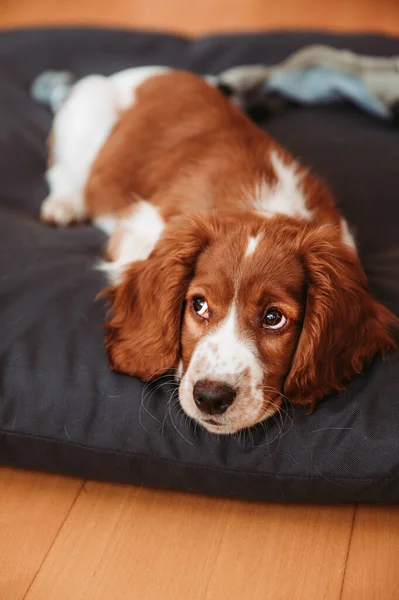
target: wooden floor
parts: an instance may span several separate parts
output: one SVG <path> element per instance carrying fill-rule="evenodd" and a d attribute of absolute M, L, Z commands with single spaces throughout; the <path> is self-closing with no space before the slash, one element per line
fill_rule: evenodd
<path fill-rule="evenodd" d="M 135 488 L 4 469 L 0 469 L 0 600 L 187 600 L 361 600 L 399 600 L 399 507 L 353 506 L 301 506 L 246 503 Z M 303 27 L 317 27 L 346 30 L 377 30 L 399 35 L 399 1 L 395 0 L 205 0 L 198 2 L 182 0 L 0 0 L 0 25 L 4 27 L 81 23 L 166 29 L 189 34 L 197 34 L 225 30 Z"/>
<path fill-rule="evenodd" d="M 0 17 L 6 26 L 66 24 L 97 24 L 116 26 L 161 29 L 194 35 L 218 31 L 246 30 L 278 28 L 319 28 L 339 30 L 376 30 L 399 34 L 399 0 L 7 0 L 0 0 Z"/>

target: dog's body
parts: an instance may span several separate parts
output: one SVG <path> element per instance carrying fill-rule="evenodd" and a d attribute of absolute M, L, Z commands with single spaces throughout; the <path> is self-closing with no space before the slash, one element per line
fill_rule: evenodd
<path fill-rule="evenodd" d="M 377 352 L 386 353 L 395 345 L 389 330 L 396 318 L 370 296 L 352 236 L 327 190 L 206 80 L 188 73 L 153 67 L 125 71 L 108 78 L 93 76 L 80 81 L 56 115 L 51 138 L 50 166 L 47 175 L 51 193 L 42 205 L 42 220 L 59 225 L 90 219 L 109 234 L 107 270 L 113 285 L 108 291 L 112 306 L 107 345 L 112 368 L 148 379 L 176 367 L 181 377 L 180 400 L 185 411 L 211 431 L 228 434 L 263 420 L 278 410 L 284 393 L 296 404 L 312 405 L 327 393 L 337 390 Z"/>

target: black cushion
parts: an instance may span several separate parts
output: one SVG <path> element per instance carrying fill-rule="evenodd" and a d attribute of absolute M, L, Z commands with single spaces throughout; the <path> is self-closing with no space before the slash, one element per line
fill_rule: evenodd
<path fill-rule="evenodd" d="M 103 285 L 103 276 L 92 267 L 103 246 L 105 236 L 89 225 L 60 231 L 42 226 L 38 220 L 39 205 L 47 192 L 43 177 L 46 161 L 45 139 L 51 124 L 50 111 L 29 99 L 29 86 L 36 75 L 46 69 L 69 69 L 79 77 L 95 72 L 108 73 L 140 64 L 165 64 L 204 73 L 216 73 L 234 65 L 257 62 L 273 64 L 307 43 L 326 43 L 364 53 L 382 55 L 399 54 L 399 40 L 387 37 L 289 33 L 222 36 L 191 41 L 169 35 L 81 29 L 11 31 L 0 34 L 0 388 L 0 461 L 4 464 L 116 481 L 173 488 L 210 494 L 269 500 L 302 501 L 399 501 L 399 360 L 393 357 L 385 362 L 376 359 L 365 374 L 353 380 L 344 394 L 323 401 L 312 416 L 287 405 L 281 415 L 238 436 L 218 437 L 193 426 L 181 413 L 170 382 L 164 379 L 146 387 L 137 379 L 110 372 L 103 347 L 104 304 L 93 300 Z M 263 125 L 290 151 L 320 174 L 332 189 L 345 215 L 356 230 L 362 260 L 376 297 L 399 314 L 399 132 L 349 106 L 312 108 L 289 108 Z"/>

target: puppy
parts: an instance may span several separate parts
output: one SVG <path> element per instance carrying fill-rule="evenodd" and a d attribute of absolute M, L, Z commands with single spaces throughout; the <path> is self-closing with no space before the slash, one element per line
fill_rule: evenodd
<path fill-rule="evenodd" d="M 88 219 L 110 235 L 104 268 L 111 282 L 106 292 L 112 309 L 107 325 L 106 347 L 112 369 L 148 380 L 174 368 L 180 381 L 179 396 L 183 411 L 213 433 L 230 434 L 251 426 L 275 414 L 285 396 L 295 405 L 313 407 L 318 400 L 339 390 L 378 353 L 384 356 L 396 346 L 391 331 L 397 322 L 395 316 L 371 296 L 349 227 L 338 211 L 328 190 L 208 81 L 190 73 L 153 67 L 126 70 L 110 77 L 89 76 L 77 83 L 55 116 L 51 138 L 50 160 L 47 178 L 51 193 L 40 208 L 42 221 L 62 226 Z"/>

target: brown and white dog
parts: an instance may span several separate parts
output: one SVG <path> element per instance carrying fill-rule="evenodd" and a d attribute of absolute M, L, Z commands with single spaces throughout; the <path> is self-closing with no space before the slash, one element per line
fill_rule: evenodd
<path fill-rule="evenodd" d="M 46 175 L 51 190 L 41 209 L 41 220 L 61 226 L 88 219 L 110 234 L 106 267 L 111 283 L 108 290 L 111 306 L 106 345 L 112 369 L 148 380 L 174 368 L 180 380 L 179 397 L 183 411 L 213 433 L 232 433 L 255 424 L 276 413 L 285 395 L 293 404 L 313 407 L 322 397 L 345 387 L 345 383 L 362 369 L 377 352 L 384 356 L 395 346 L 391 331 L 397 318 L 371 296 L 349 229 L 324 186 L 215 88 L 211 82 L 189 73 L 154 67 L 126 70 L 110 77 L 90 76 L 78 82 L 56 115 L 51 136 L 50 165 Z"/>

